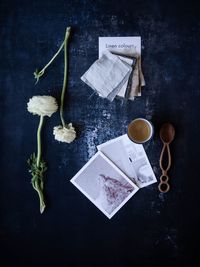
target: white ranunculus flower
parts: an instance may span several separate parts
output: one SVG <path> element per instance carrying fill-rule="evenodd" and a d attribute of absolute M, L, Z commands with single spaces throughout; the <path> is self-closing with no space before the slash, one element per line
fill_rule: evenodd
<path fill-rule="evenodd" d="M 72 127 L 72 123 L 70 123 L 64 127 L 62 126 L 58 126 L 54 127 L 53 133 L 55 136 L 55 138 L 57 141 L 69 143 L 73 142 L 73 141 L 76 137 L 76 132 L 73 126 Z"/>
<path fill-rule="evenodd" d="M 30 113 L 33 113 L 33 115 L 46 116 L 52 117 L 51 116 L 52 114 L 57 111 L 58 107 L 57 103 L 55 98 L 51 96 L 47 96 L 46 95 L 42 96 L 33 96 L 29 101 L 27 104 L 27 108 Z"/>

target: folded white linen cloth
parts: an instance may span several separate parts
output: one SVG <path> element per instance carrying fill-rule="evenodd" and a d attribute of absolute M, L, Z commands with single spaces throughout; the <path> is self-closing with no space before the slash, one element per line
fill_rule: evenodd
<path fill-rule="evenodd" d="M 127 81 L 128 80 L 132 70 L 132 67 L 128 64 L 120 59 L 117 55 L 113 55 L 110 51 L 105 51 L 100 59 L 99 59 L 93 63 L 89 69 L 85 72 L 81 78 L 81 80 L 91 87 L 94 90 L 101 96 L 108 99 L 112 101 L 118 93 L 122 87 Z"/>

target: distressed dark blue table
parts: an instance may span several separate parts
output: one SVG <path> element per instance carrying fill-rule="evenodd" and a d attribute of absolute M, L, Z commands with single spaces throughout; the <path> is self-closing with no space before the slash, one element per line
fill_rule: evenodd
<path fill-rule="evenodd" d="M 198 257 L 199 248 L 197 236 L 199 232 L 199 190 L 200 186 L 199 171 L 199 125 L 200 77 L 199 73 L 200 55 L 200 21 L 198 4 L 192 2 L 186 3 L 175 1 L 171 4 L 167 1 L 112 1 L 66 0 L 20 1 L 0 0 L 0 112 L 1 116 L 0 147 L 1 154 L 0 167 L 0 224 L 1 266 L 75 266 L 79 267 L 98 266 L 191 266 Z M 144 117 L 151 120 L 155 124 L 156 133 L 152 141 L 147 144 L 145 148 L 156 175 L 159 179 L 160 173 L 158 161 L 162 145 L 158 136 L 158 130 L 162 122 L 170 121 L 176 126 L 176 138 L 171 147 L 173 163 L 170 173 L 171 191 L 164 195 L 159 193 L 156 184 L 140 190 L 110 221 L 74 187 L 69 181 L 96 151 L 96 145 L 125 133 L 129 122 L 136 117 Z M 27 170 L 26 160 L 36 147 L 36 140 L 35 136 L 38 120 L 26 111 L 27 100 L 34 95 L 51 94 L 59 99 L 63 74 L 63 59 L 61 55 L 36 86 L 32 75 L 35 69 L 43 66 L 61 44 L 66 26 L 73 26 L 73 35 L 70 42 L 69 77 L 68 89 L 65 107 L 65 117 L 68 122 L 73 122 L 79 134 L 76 142 L 69 145 L 56 143 L 52 134 L 52 128 L 59 123 L 59 113 L 46 120 L 43 135 L 43 146 L 45 159 L 48 163 L 45 188 L 48 209 L 43 215 L 39 214 L 38 199 L 30 184 L 30 176 Z M 92 94 L 92 90 L 80 81 L 80 77 L 98 56 L 98 36 L 142 36 L 142 63 L 147 86 L 142 91 L 142 97 L 124 104 L 118 99 L 111 103 Z"/>

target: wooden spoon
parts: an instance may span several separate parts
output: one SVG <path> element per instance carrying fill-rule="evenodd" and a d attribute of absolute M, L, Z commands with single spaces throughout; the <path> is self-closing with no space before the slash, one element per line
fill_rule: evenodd
<path fill-rule="evenodd" d="M 167 174 L 167 173 L 171 166 L 171 155 L 169 147 L 169 144 L 174 140 L 175 134 L 175 130 L 174 126 L 170 123 L 164 123 L 161 128 L 160 131 L 160 137 L 163 143 L 163 148 L 161 153 L 159 162 L 161 170 L 162 170 L 162 174 L 160 178 L 160 183 L 158 187 L 160 192 L 165 193 L 169 191 L 170 187 L 168 182 L 169 178 L 169 177 Z M 168 164 L 166 168 L 164 168 L 162 164 L 163 162 L 163 158 L 165 150 L 167 150 L 168 160 Z"/>

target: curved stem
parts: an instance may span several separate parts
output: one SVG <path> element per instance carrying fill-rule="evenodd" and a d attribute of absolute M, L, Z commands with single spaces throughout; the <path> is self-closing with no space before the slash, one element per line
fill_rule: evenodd
<path fill-rule="evenodd" d="M 48 66 L 53 62 L 58 55 L 62 49 L 64 45 L 64 42 L 63 42 L 58 50 L 52 58 L 45 66 L 41 71 L 45 71 Z"/>
<path fill-rule="evenodd" d="M 71 27 L 68 27 L 66 30 L 65 38 L 64 43 L 64 73 L 63 84 L 61 96 L 60 112 L 60 116 L 63 127 L 65 127 L 65 123 L 63 115 L 64 99 L 66 90 L 68 71 L 68 60 L 67 56 L 68 40 L 70 35 Z"/>
<path fill-rule="evenodd" d="M 65 43 L 65 41 L 63 41 L 63 42 L 58 50 L 52 58 L 45 66 L 44 68 L 39 71 L 36 70 L 36 72 L 34 72 L 34 75 L 36 79 L 36 83 L 38 82 L 40 77 L 44 74 L 45 71 L 48 67 L 55 59 L 58 55 L 62 49 Z"/>
<path fill-rule="evenodd" d="M 37 160 L 36 164 L 38 168 L 40 163 L 41 157 L 41 131 L 43 123 L 43 122 L 44 117 L 42 116 L 40 116 L 40 120 L 37 132 Z"/>

